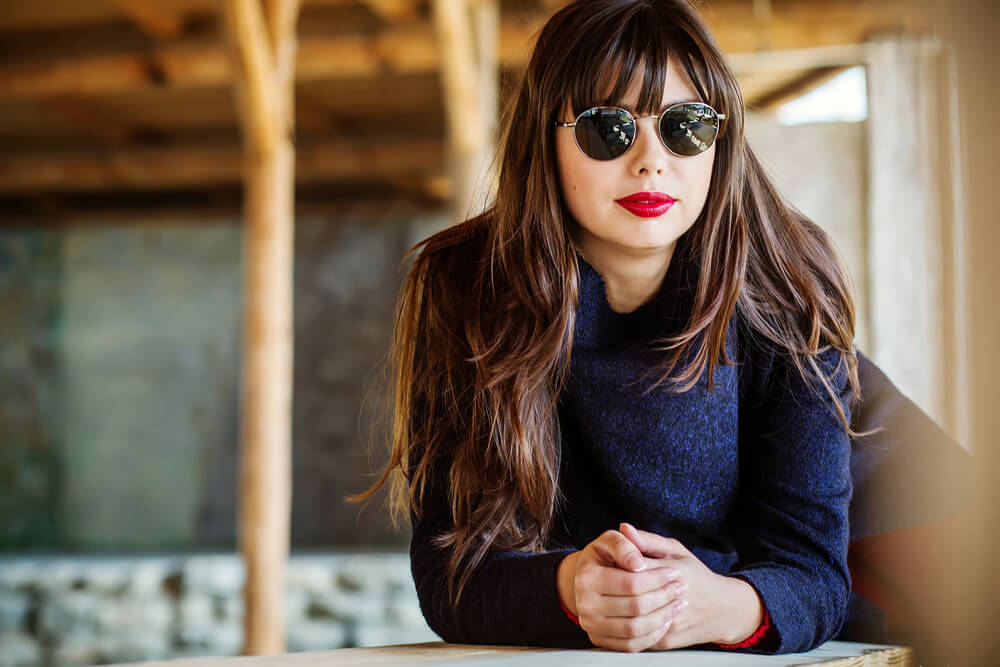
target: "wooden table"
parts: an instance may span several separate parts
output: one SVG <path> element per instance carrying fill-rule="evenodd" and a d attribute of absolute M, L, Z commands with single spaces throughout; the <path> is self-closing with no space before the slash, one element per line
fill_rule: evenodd
<path fill-rule="evenodd" d="M 596 649 L 586 650 L 563 650 L 515 647 L 446 644 L 441 642 L 294 653 L 274 656 L 193 658 L 141 663 L 143 667 L 318 667 L 368 665 L 446 664 L 450 666 L 474 665 L 478 667 L 545 667 L 567 665 L 574 667 L 661 665 L 690 667 L 749 666 L 784 666 L 821 664 L 827 667 L 917 667 L 913 652 L 910 648 L 871 644 L 831 641 L 807 653 L 779 655 L 758 655 L 716 651 L 692 651 L 680 650 L 631 654 Z"/>

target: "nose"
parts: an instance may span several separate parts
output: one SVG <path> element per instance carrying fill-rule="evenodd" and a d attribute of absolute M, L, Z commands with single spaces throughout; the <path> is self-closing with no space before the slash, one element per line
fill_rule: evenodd
<path fill-rule="evenodd" d="M 659 139 L 657 125 L 658 119 L 651 117 L 641 117 L 636 120 L 637 130 L 633 145 L 627 154 L 631 160 L 630 171 L 635 175 L 662 174 L 672 157 Z"/>

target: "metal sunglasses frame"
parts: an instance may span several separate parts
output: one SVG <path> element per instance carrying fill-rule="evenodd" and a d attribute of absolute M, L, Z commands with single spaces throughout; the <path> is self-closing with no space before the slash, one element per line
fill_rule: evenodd
<path fill-rule="evenodd" d="M 659 118 L 678 107 L 691 106 L 697 106 L 706 107 L 714 113 L 719 122 L 713 142 L 717 137 L 722 125 L 721 121 L 725 119 L 726 115 L 718 112 L 710 105 L 700 102 L 681 102 L 665 108 L 660 114 L 652 114 L 636 116 L 626 108 L 611 106 L 604 106 L 592 107 L 583 111 L 571 122 L 554 121 L 555 125 L 561 127 L 575 127 L 584 115 L 594 111 L 606 109 L 623 112 L 631 118 L 636 129 L 636 137 L 639 133 L 637 121 L 644 118 L 653 118 L 657 120 L 656 127 L 656 134 L 662 144 L 670 153 L 679 157 L 693 157 L 707 151 L 711 144 L 699 153 L 692 155 L 679 154 L 672 150 L 664 140 L 660 130 Z M 580 150 L 586 157 L 600 161 L 610 161 L 621 157 L 632 148 L 631 142 L 621 154 L 610 160 L 600 160 L 589 155 L 580 147 L 578 139 L 574 131 L 574 140 Z"/>

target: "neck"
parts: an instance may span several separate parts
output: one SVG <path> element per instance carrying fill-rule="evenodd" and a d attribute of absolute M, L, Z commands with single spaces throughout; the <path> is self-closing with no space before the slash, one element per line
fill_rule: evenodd
<path fill-rule="evenodd" d="M 577 249 L 586 261 L 600 273 L 605 283 L 608 304 L 615 312 L 622 313 L 632 312 L 652 299 L 659 291 L 670 264 L 676 242 L 664 248 L 646 249 L 635 249 L 595 242 L 581 234 L 575 238 Z"/>

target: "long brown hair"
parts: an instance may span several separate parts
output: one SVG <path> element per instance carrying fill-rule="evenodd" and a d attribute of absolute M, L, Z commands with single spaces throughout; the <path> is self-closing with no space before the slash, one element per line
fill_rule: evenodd
<path fill-rule="evenodd" d="M 662 341 L 663 364 L 656 371 L 662 390 L 687 391 L 708 368 L 708 387 L 717 364 L 732 364 L 725 351 L 726 330 L 733 313 L 754 338 L 788 354 L 801 376 L 830 397 L 845 431 L 853 433 L 832 383 L 833 376 L 846 370 L 853 396 L 858 395 L 857 360 L 854 350 L 854 306 L 847 271 L 831 241 L 821 229 L 782 200 L 744 138 L 744 103 L 735 77 L 701 18 L 685 0 L 579 0 L 558 11 L 542 28 L 528 67 L 501 122 L 495 200 L 485 213 L 423 240 L 401 290 L 390 354 L 392 426 L 390 461 L 373 487 L 349 500 L 366 500 L 391 479 L 393 519 L 408 511 L 420 516 L 429 484 L 448 489 L 452 527 L 436 543 L 450 549 L 449 590 L 456 603 L 472 571 L 491 549 L 543 551 L 559 501 L 560 428 L 556 404 L 567 374 L 573 340 L 579 276 L 569 226 L 575 224 L 561 199 L 553 136 L 553 120 L 567 99 L 576 114 L 596 104 L 612 104 L 622 98 L 638 66 L 644 66 L 639 113 L 658 113 L 669 60 L 682 67 L 703 100 L 727 116 L 717 142 L 709 196 L 698 219 L 681 240 L 699 271 L 687 327 Z M 815 357 L 832 347 L 842 352 L 836 370 L 821 369 Z"/>

